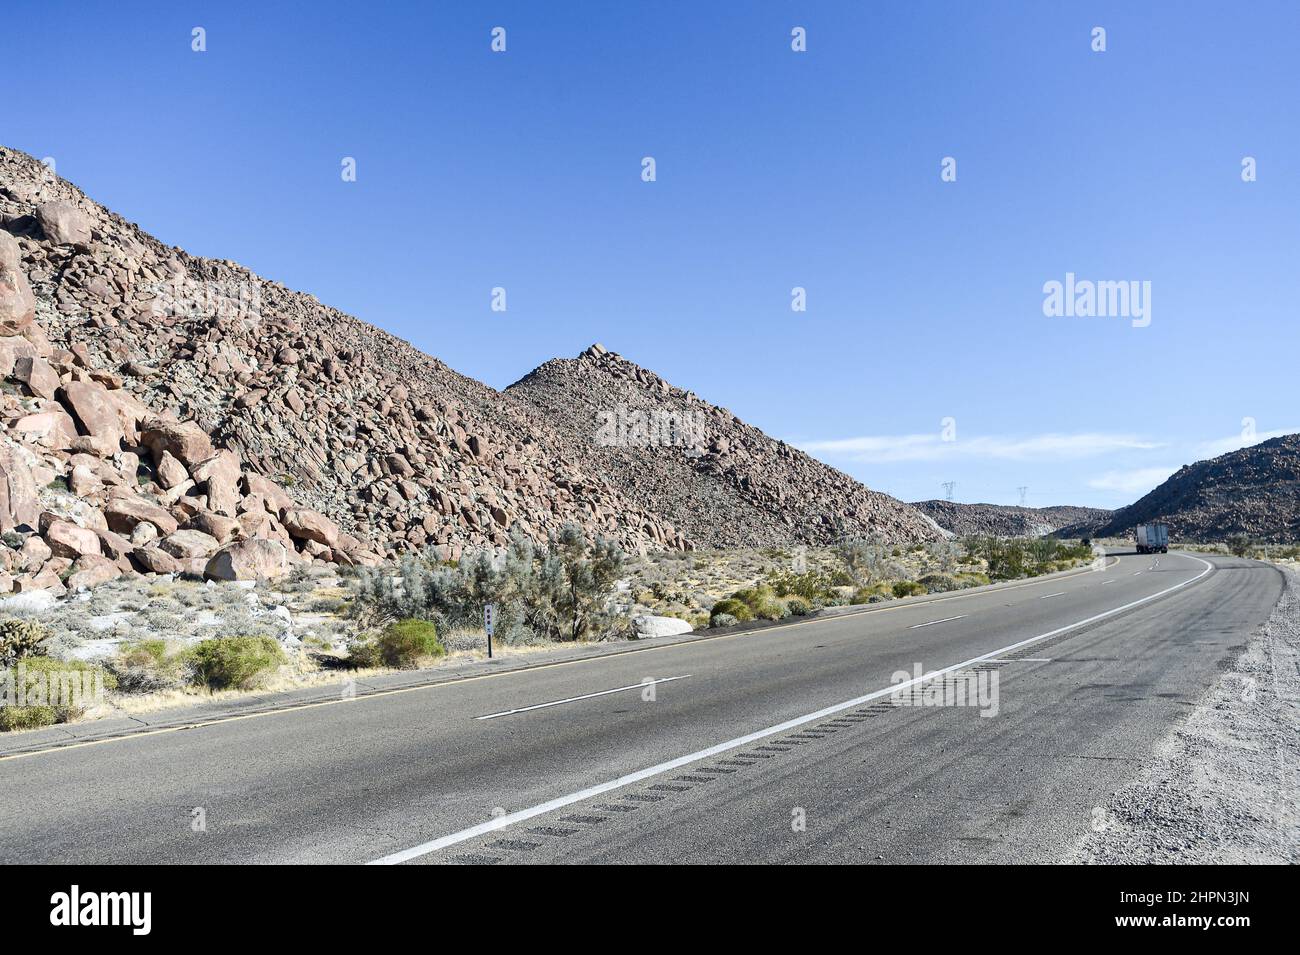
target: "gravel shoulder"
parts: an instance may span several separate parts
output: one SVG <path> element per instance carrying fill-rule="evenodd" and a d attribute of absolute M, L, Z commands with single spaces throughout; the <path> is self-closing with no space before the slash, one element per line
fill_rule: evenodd
<path fill-rule="evenodd" d="M 1270 618 L 1187 719 L 1160 742 L 1152 759 L 1138 777 L 1095 812 L 1092 829 L 1064 861 L 1074 863 L 1135 864 L 1283 864 L 1300 862 L 1300 575 L 1293 569 L 1279 568 L 1288 583 Z"/>

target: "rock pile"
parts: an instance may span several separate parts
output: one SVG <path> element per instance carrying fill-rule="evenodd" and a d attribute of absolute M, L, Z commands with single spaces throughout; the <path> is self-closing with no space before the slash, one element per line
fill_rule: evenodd
<path fill-rule="evenodd" d="M 0 592 L 90 587 L 128 572 L 181 573 L 225 581 L 279 576 L 295 561 L 377 563 L 379 558 L 319 513 L 298 506 L 282 488 L 243 467 L 238 452 L 217 448 L 198 424 L 153 411 L 123 388 L 120 375 L 91 367 L 86 347 L 55 348 L 35 321 L 34 298 L 19 261 L 19 243 L 8 232 L 0 232 L 0 333 L 0 376 L 4 383 L 0 409 Z M 37 214 L 63 245 L 89 239 L 81 215 L 58 202 L 41 205 Z"/>
<path fill-rule="evenodd" d="M 583 448 L 592 468 L 611 476 L 638 507 L 667 516 L 675 526 L 690 527 L 693 541 L 715 547 L 829 543 L 842 535 L 877 535 L 888 542 L 934 540 L 941 534 L 909 506 L 869 488 L 780 440 L 775 440 L 723 408 L 709 403 L 597 344 L 574 359 L 551 360 L 505 390 L 507 394 L 531 405 L 572 447 Z"/>
<path fill-rule="evenodd" d="M 429 548 L 453 560 L 467 547 L 502 546 L 515 528 L 538 540 L 572 520 L 633 550 L 828 540 L 844 525 L 895 540 L 932 538 L 935 528 L 903 504 L 867 488 L 603 349 L 570 363 L 549 363 L 504 393 L 461 375 L 397 338 L 225 260 L 201 259 L 160 243 L 21 152 L 0 148 L 0 227 L 11 240 L 0 273 L 0 334 L 24 338 L 19 326 L 35 329 L 50 350 L 37 365 L 15 352 L 14 380 L 26 428 L 72 434 L 102 465 L 119 453 L 140 454 L 168 512 L 193 508 L 186 498 L 204 498 L 203 511 L 231 520 L 263 509 L 272 523 L 247 539 L 293 541 L 298 557 L 368 560 Z M 710 441 L 702 447 L 620 455 L 592 442 L 596 416 L 622 398 L 702 411 Z M 104 387 L 120 424 L 128 400 L 186 432 L 116 451 L 90 430 L 99 408 L 86 383 Z M 199 460 L 184 445 L 201 437 L 225 455 Z M 570 364 L 576 377 L 549 398 L 544 391 Z M 184 514 L 176 529 L 210 533 Z M 299 503 L 290 508 L 270 488 Z"/>

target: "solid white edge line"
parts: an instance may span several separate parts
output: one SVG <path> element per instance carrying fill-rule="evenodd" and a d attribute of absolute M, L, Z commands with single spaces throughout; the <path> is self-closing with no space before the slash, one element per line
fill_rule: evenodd
<path fill-rule="evenodd" d="M 528 706 L 475 717 L 475 721 L 489 720 L 496 718 L 603 696 L 632 689 L 636 689 L 687 678 L 690 674 L 671 677 L 646 680 L 640 683 L 582 695 Z"/>
<path fill-rule="evenodd" d="M 970 659 L 814 712 L 647 768 L 534 806 L 498 817 L 477 825 L 371 861 L 366 865 L 392 865 L 402 863 L 600 795 L 787 731 L 949 673 L 1111 616 L 1158 598 L 1196 582 L 1213 570 L 1213 564 L 1186 553 L 1188 558 L 1206 565 L 1199 575 L 1164 590 L 1121 606 Z"/>
<path fill-rule="evenodd" d="M 969 615 L 963 614 L 947 618 L 936 620 L 914 625 L 908 627 L 908 629 L 915 629 L 964 618 Z"/>

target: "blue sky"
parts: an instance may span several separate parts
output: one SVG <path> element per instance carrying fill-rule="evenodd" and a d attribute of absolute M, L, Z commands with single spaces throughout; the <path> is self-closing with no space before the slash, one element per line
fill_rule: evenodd
<path fill-rule="evenodd" d="M 1124 505 L 1178 466 L 1248 440 L 1300 428 L 1295 392 L 1300 236 L 1300 4 L 1102 3 L 332 3 L 9 2 L 0 53 L 9 65 L 0 142 L 55 161 L 59 173 L 171 245 L 241 263 L 400 335 L 464 373 L 502 388 L 540 363 L 599 342 L 869 483 L 906 499 L 943 496 L 942 481 L 955 481 L 957 500 L 1036 504 Z M 1043 284 L 1066 278 L 1151 282 L 1150 325 L 1135 328 L 1127 317 L 1045 317 Z M 807 52 L 791 51 L 792 27 L 807 28 Z M 657 182 L 641 181 L 641 157 L 656 158 Z M 807 312 L 790 310 L 792 287 L 807 289 Z M 507 289 L 507 312 L 489 310 L 495 286 Z M 490 51 L 494 26 L 506 28 L 507 52 Z M 342 157 L 356 158 L 357 182 L 342 181 Z M 941 182 L 940 162 L 955 157 L 957 181 Z M 206 29 L 207 52 L 191 51 L 192 28 Z M 1256 158 L 1257 182 L 1241 181 L 1244 156 Z M 1106 52 L 1092 51 L 1092 27 L 1106 28 Z M 943 419 L 954 419 L 956 441 L 941 440 Z"/>

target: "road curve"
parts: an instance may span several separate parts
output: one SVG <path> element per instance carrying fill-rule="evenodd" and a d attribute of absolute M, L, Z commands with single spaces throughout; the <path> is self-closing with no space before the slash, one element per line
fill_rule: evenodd
<path fill-rule="evenodd" d="M 1052 861 L 1087 828 L 1105 797 L 1130 779 L 1160 737 L 1195 703 L 1277 602 L 1281 575 L 1266 565 L 1226 557 L 1124 555 L 1105 570 L 853 615 L 527 670 L 321 707 L 0 760 L 0 860 L 7 862 L 121 863 L 608 862 L 928 862 Z M 959 681 L 997 691 L 994 706 L 892 705 L 901 672 L 921 689 Z"/>

